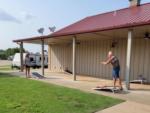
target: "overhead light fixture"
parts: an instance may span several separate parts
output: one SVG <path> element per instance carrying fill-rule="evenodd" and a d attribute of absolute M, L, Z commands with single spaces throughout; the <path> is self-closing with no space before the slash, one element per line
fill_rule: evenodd
<path fill-rule="evenodd" d="M 111 48 L 115 48 L 118 44 L 118 42 L 117 41 L 113 41 L 111 44 Z"/>
<path fill-rule="evenodd" d="M 78 45 L 80 45 L 80 42 L 78 41 L 75 43 Z"/>
<path fill-rule="evenodd" d="M 150 39 L 150 33 L 148 32 L 146 32 L 144 38 L 145 39 Z"/>

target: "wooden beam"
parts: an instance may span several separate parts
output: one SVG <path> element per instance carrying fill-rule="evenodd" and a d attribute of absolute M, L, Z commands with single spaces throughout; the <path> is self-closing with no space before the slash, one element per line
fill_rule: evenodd
<path fill-rule="evenodd" d="M 74 79 L 75 82 L 76 80 L 76 36 L 74 36 L 73 39 L 73 44 L 72 42 L 73 46 L 72 44 L 73 48 L 73 53 L 72 57 L 73 55 L 72 60 L 73 58 L 72 65 L 72 70 L 73 74 L 72 72 Z"/>
<path fill-rule="evenodd" d="M 42 74 L 44 77 L 45 72 L 44 74 L 44 40 L 41 40 L 41 64 Z"/>
<path fill-rule="evenodd" d="M 20 42 L 20 70 L 22 73 L 24 69 L 23 60 L 23 42 Z"/>
<path fill-rule="evenodd" d="M 51 49 L 51 45 L 49 43 L 48 48 L 48 69 L 51 70 L 51 54 L 52 56 L 51 52 L 52 50 Z"/>
<path fill-rule="evenodd" d="M 128 33 L 127 47 L 127 51 L 126 62 L 126 89 L 129 90 L 130 88 L 130 75 L 131 61 L 131 54 L 132 50 L 131 52 L 132 48 L 132 40 L 133 36 L 132 38 L 133 30 L 129 30 Z"/>

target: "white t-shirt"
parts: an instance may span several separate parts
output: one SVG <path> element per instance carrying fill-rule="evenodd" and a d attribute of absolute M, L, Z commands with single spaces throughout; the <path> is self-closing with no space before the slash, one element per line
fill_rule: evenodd
<path fill-rule="evenodd" d="M 30 58 L 26 57 L 25 60 L 25 65 L 30 66 Z"/>

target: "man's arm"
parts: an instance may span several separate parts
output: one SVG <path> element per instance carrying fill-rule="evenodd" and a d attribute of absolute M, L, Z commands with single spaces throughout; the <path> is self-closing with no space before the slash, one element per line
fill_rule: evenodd
<path fill-rule="evenodd" d="M 109 64 L 114 57 L 111 58 L 105 61 L 101 62 L 104 66 L 105 65 Z"/>

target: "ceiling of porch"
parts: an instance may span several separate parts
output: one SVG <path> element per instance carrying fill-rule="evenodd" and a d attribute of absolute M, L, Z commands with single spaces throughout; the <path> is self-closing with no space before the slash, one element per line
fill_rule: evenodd
<path fill-rule="evenodd" d="M 55 37 L 44 36 L 44 41 L 46 45 L 51 44 L 59 44 L 68 43 L 72 43 L 72 38 L 73 38 L 75 35 L 78 41 L 87 40 L 98 40 L 111 39 L 126 38 L 128 37 L 128 32 L 129 28 L 125 28 L 127 29 L 118 29 L 106 31 L 96 32 L 87 33 L 74 35 L 74 36 L 72 35 L 67 36 Z M 143 35 L 147 32 L 149 32 L 150 34 L 150 25 L 144 25 L 146 26 L 141 26 L 132 28 L 133 30 L 133 38 L 144 38 L 145 35 Z M 22 42 L 27 43 L 41 44 L 41 39 L 36 38 L 33 40 L 28 40 Z"/>
<path fill-rule="evenodd" d="M 128 30 L 130 29 L 117 29 L 115 30 L 104 31 L 98 32 L 92 32 L 94 33 L 90 32 L 92 33 L 79 34 L 75 35 L 78 41 L 87 40 L 102 40 L 111 39 L 126 38 L 128 37 Z M 147 32 L 150 32 L 150 25 L 146 25 L 141 27 L 136 27 L 132 28 L 133 30 L 133 38 L 144 38 L 145 35 L 143 35 Z M 72 41 L 72 37 L 74 36 L 62 36 L 64 37 L 60 37 L 50 38 L 46 40 L 47 44 L 56 44 L 67 43 L 71 43 Z"/>

